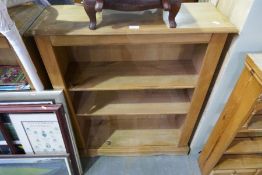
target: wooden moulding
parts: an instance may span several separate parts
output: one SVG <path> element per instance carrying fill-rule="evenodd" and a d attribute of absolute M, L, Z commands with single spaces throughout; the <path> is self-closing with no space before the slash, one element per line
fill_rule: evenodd
<path fill-rule="evenodd" d="M 262 171 L 258 169 L 259 170 L 255 169 L 243 169 L 241 170 L 213 170 L 210 175 L 260 175 L 260 174 Z"/>
<path fill-rule="evenodd" d="M 90 91 L 97 90 L 95 91 L 108 90 L 133 90 L 156 89 L 174 89 L 191 88 L 195 88 L 197 82 L 198 76 L 193 65 L 191 60 L 177 60 L 173 61 L 146 61 L 130 62 L 126 61 L 120 62 L 107 62 L 79 63 L 71 64 L 70 68 L 68 72 L 69 78 L 68 82 L 70 82 L 69 89 L 71 91 Z"/>
<path fill-rule="evenodd" d="M 80 122 L 83 133 L 89 133 L 85 135 L 87 143 L 86 142 L 87 149 L 82 150 L 82 155 L 90 156 L 105 155 L 113 155 L 117 156 L 132 155 L 148 155 L 171 154 L 179 155 L 188 153 L 188 147 L 178 147 L 177 144 L 180 133 L 180 129 L 183 124 L 184 120 L 184 115 L 133 115 L 131 116 L 98 116 L 94 118 L 79 118 L 79 122 Z"/>
<path fill-rule="evenodd" d="M 178 44 L 195 44 L 208 43 L 211 37 L 211 34 L 168 34 L 166 35 L 121 35 L 113 36 L 109 35 L 97 36 L 51 36 L 50 38 L 53 46 L 82 46 L 103 45 L 112 45 L 117 44 L 115 45 L 124 44 L 150 44 L 156 43 L 161 44 L 169 43 Z"/>

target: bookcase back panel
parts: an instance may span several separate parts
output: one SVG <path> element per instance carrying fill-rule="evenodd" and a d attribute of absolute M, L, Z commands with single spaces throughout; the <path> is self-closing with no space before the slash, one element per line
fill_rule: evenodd
<path fill-rule="evenodd" d="M 3 49 L 0 48 L 0 65 L 18 65 L 17 61 L 17 57 L 15 53 L 10 49 L 5 49 L 1 48 Z"/>
<path fill-rule="evenodd" d="M 71 47 L 73 57 L 73 61 L 81 62 L 92 61 L 104 61 L 102 62 L 109 61 L 142 61 L 165 60 L 174 60 L 191 59 L 197 54 L 204 54 L 205 49 L 207 44 L 192 45 L 188 44 L 186 45 L 172 44 L 150 44 L 150 40 L 148 44 L 139 45 L 118 45 L 100 46 L 96 46 L 76 47 L 78 46 Z"/>
<path fill-rule="evenodd" d="M 85 154 L 89 155 L 110 155 L 111 152 L 115 155 L 128 154 L 136 155 L 145 154 L 149 154 L 153 152 L 157 153 L 156 149 L 161 152 L 188 151 L 184 148 L 178 149 L 177 146 L 178 139 L 180 134 L 179 130 L 183 126 L 184 116 L 182 115 L 159 115 L 155 116 L 145 115 L 135 115 L 131 116 L 103 116 L 92 118 L 79 118 L 80 127 L 82 128 L 82 134 L 85 136 L 86 144 L 88 148 Z"/>

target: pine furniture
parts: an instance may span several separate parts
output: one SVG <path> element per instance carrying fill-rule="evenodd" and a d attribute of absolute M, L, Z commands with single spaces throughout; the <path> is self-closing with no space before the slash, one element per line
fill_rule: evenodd
<path fill-rule="evenodd" d="M 261 114 L 262 106 L 261 104 L 262 100 L 261 96 L 262 92 L 262 54 L 249 54 L 246 60 L 245 67 L 229 99 L 204 148 L 200 155 L 199 162 L 203 175 L 211 174 L 215 175 L 262 175 L 262 118 Z"/>
<path fill-rule="evenodd" d="M 63 6 L 51 6 L 45 10 L 27 33 L 34 36 L 54 89 L 64 89 L 71 113 L 71 117 L 77 138 L 78 146 L 82 154 L 90 156 L 105 155 L 119 156 L 134 155 L 181 154 L 188 154 L 188 144 L 208 91 L 212 79 L 226 41 L 229 34 L 238 32 L 234 25 L 213 6 L 208 3 L 187 3 L 182 5 L 181 9 L 176 19 L 178 25 L 176 29 L 170 29 L 163 22 L 162 11 L 135 13 L 123 13 L 104 10 L 102 16 L 98 16 L 100 20 L 98 29 L 94 31 L 88 30 L 88 19 L 82 6 L 71 5 Z"/>

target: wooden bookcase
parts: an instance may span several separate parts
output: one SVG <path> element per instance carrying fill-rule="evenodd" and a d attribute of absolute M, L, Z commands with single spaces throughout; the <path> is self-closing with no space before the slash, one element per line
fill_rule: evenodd
<path fill-rule="evenodd" d="M 237 29 L 213 6 L 207 3 L 193 4 L 184 4 L 177 18 L 178 28 L 170 29 L 164 24 L 161 11 L 134 13 L 126 13 L 106 11 L 99 17 L 104 19 L 98 23 L 98 29 L 94 31 L 88 30 L 88 18 L 82 6 L 54 6 L 47 8 L 29 30 L 28 35 L 34 35 L 39 50 L 53 86 L 56 89 L 64 89 L 72 115 L 72 120 L 77 137 L 78 145 L 84 155 L 94 156 L 99 155 L 131 155 L 184 154 L 188 153 L 188 143 L 197 120 L 219 60 L 220 56 L 229 33 L 237 33 Z M 136 30 L 132 29 L 132 25 L 138 26 Z"/>
<path fill-rule="evenodd" d="M 262 97 L 262 66 L 261 62 L 262 58 L 262 54 L 250 54 L 247 58 L 245 67 L 238 82 L 233 91 L 225 107 L 202 152 L 200 155 L 199 162 L 203 175 L 211 174 L 214 175 L 228 175 L 232 174 L 237 175 L 262 175 L 262 103 Z"/>
<path fill-rule="evenodd" d="M 47 75 L 45 69 L 43 69 L 43 64 L 39 54 L 38 50 L 34 41 L 33 38 L 27 37 L 23 37 L 24 34 L 27 30 L 37 18 L 43 11 L 44 7 L 37 5 L 33 3 L 25 3 L 25 4 L 13 7 L 8 9 L 9 15 L 16 25 L 17 28 L 22 37 L 30 55 L 33 62 L 37 69 L 38 74 L 45 87 L 50 87 L 50 83 Z M 0 65 L 10 65 L 14 66 L 19 65 L 24 71 L 24 68 L 17 57 L 17 56 L 12 47 L 9 43 L 7 39 L 1 34 L 0 35 Z M 25 70 L 24 72 L 27 80 L 30 84 L 32 89 L 34 89 L 29 76 L 27 74 Z"/>

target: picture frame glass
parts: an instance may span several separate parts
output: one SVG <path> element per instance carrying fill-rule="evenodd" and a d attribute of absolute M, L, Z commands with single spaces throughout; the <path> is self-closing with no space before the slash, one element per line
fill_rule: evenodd
<path fill-rule="evenodd" d="M 25 153 L 41 154 L 66 153 L 66 149 L 57 119 L 56 114 L 54 113 L 35 113 L 31 114 L 9 114 L 10 119 L 14 127 L 17 132 L 19 139 L 24 147 Z"/>
<path fill-rule="evenodd" d="M 33 158 L 10 158 L 6 159 L 0 158 L 0 172 L 6 175 L 18 175 L 16 174 L 23 175 L 72 175 L 68 160 L 66 157 L 62 158 L 61 157 L 41 158 L 37 158 L 31 157 Z"/>

